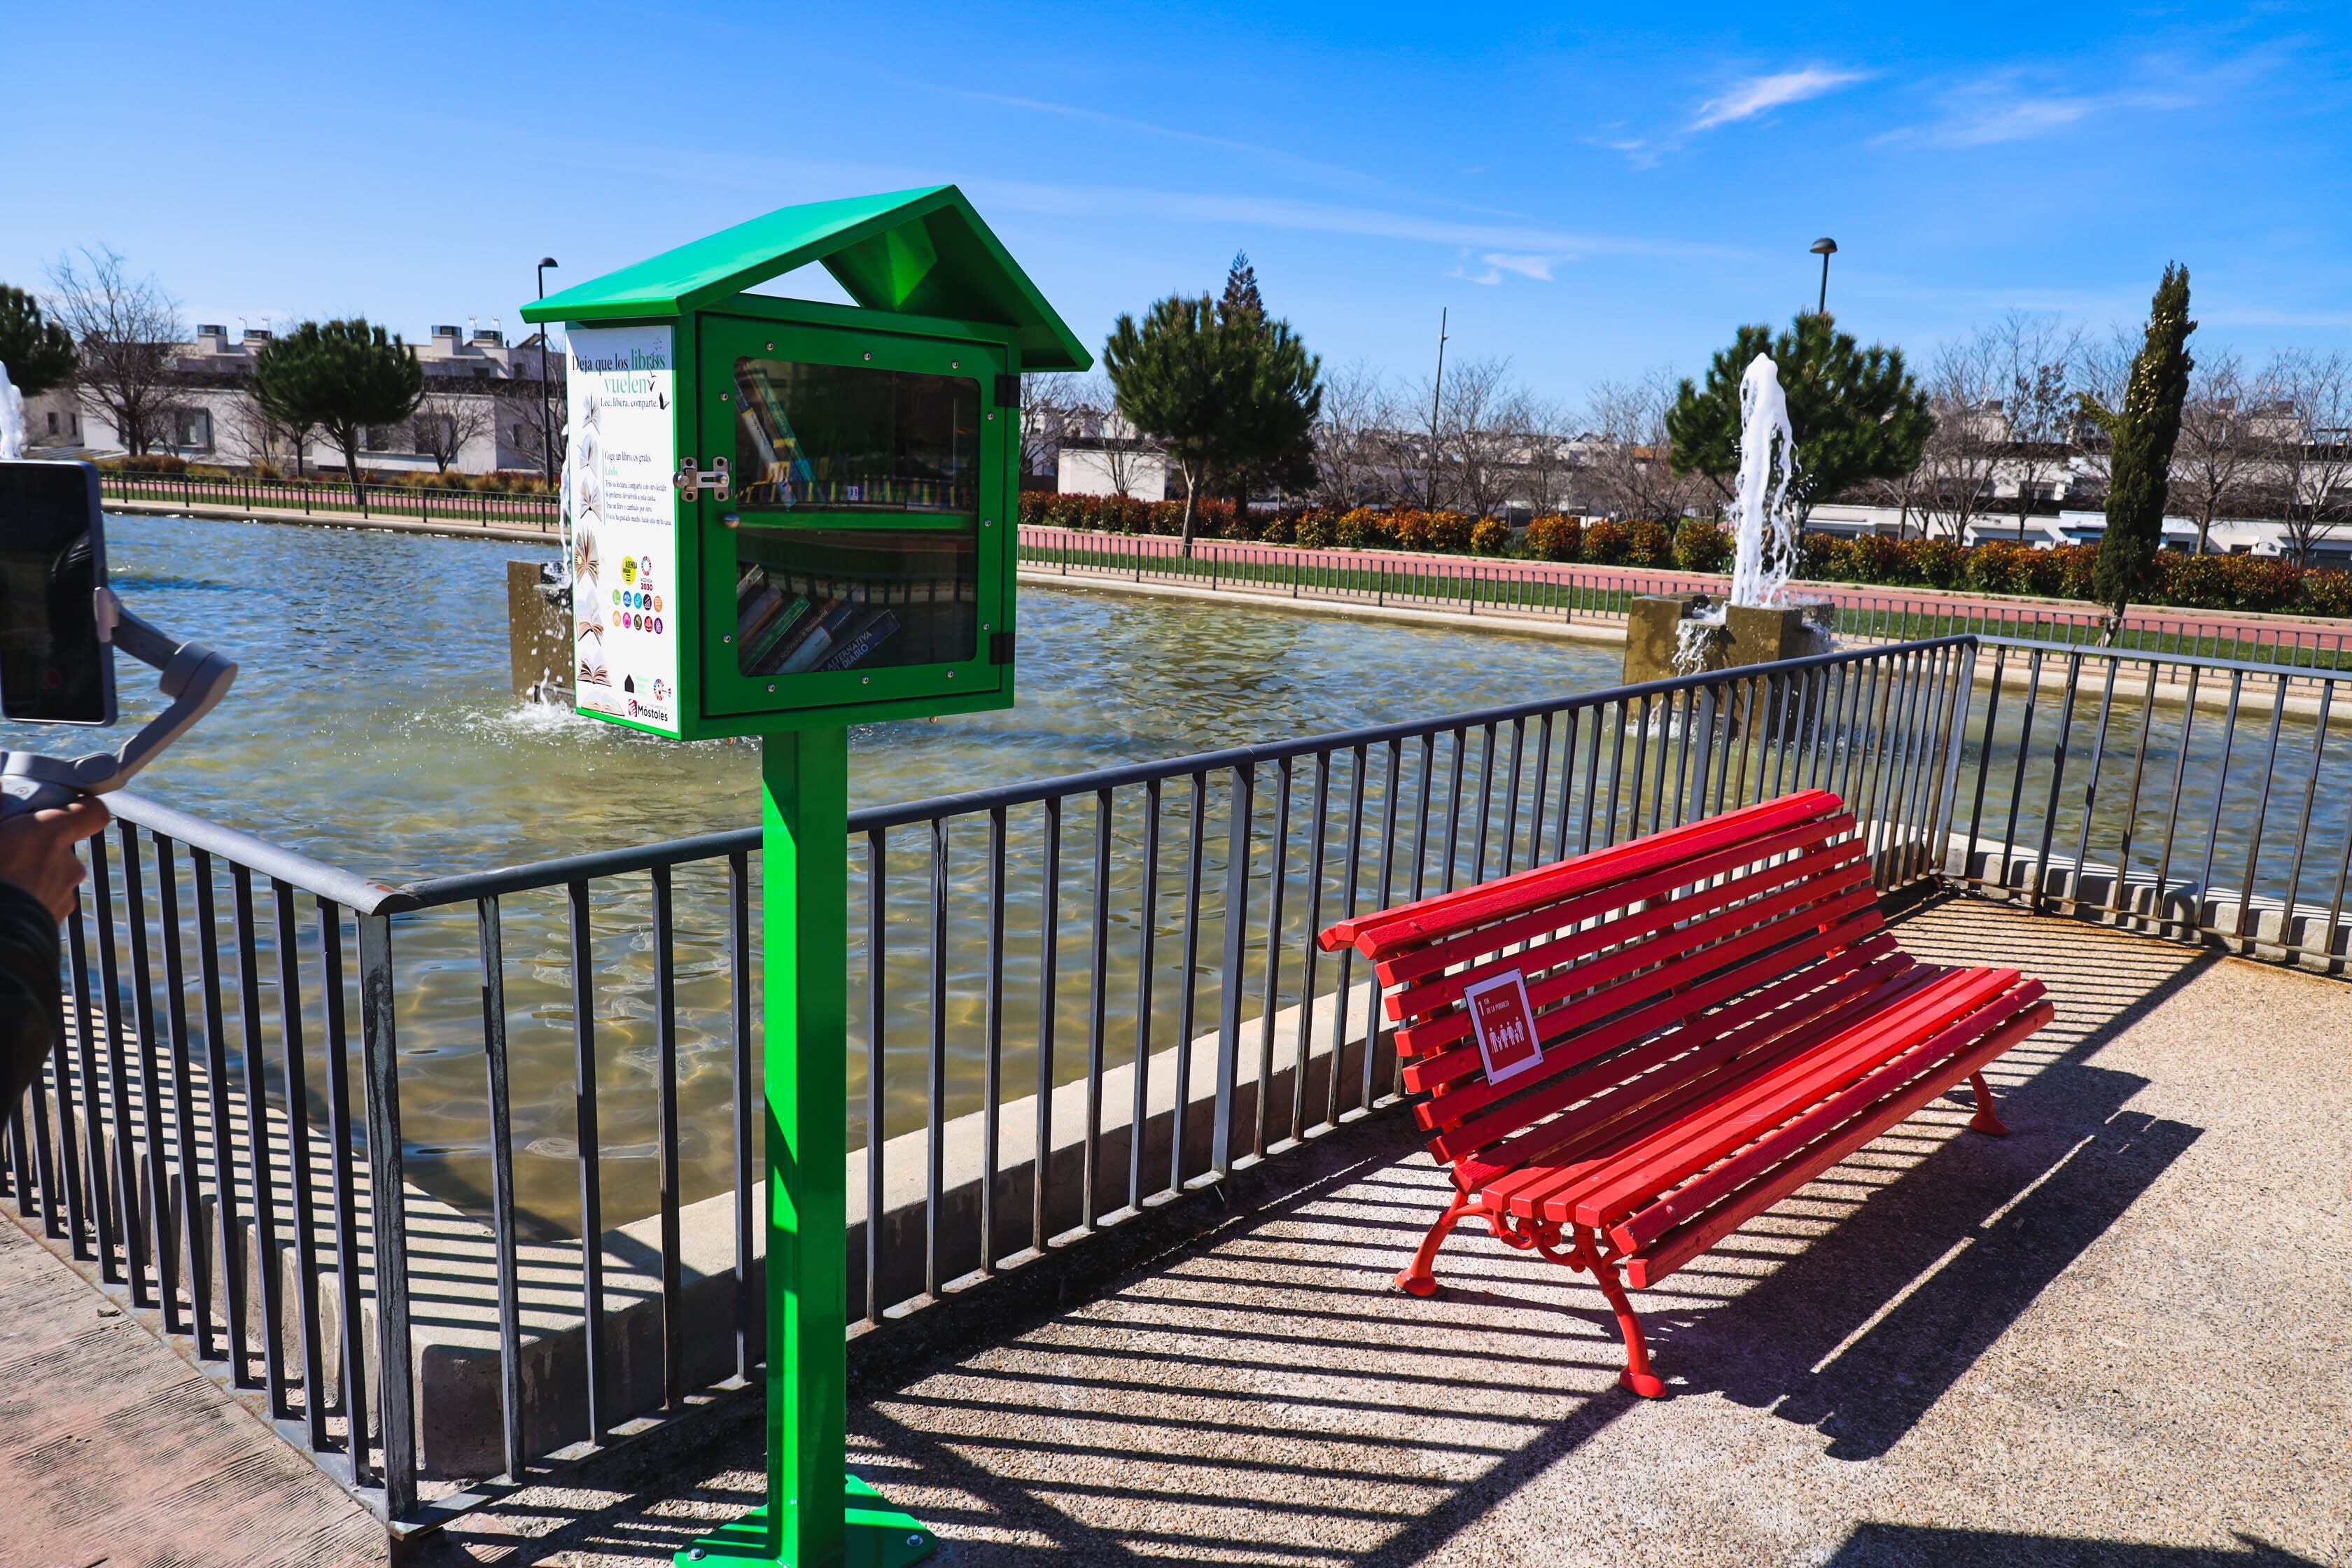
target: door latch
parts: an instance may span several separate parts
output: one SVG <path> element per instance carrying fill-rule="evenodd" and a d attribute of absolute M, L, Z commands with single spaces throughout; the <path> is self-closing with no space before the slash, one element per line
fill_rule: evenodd
<path fill-rule="evenodd" d="M 730 499 L 731 480 L 730 459 L 725 457 L 714 457 L 711 469 L 698 469 L 694 456 L 680 457 L 677 469 L 673 478 L 673 485 L 687 501 L 698 500 L 701 489 L 713 489 L 715 500 L 723 503 Z"/>

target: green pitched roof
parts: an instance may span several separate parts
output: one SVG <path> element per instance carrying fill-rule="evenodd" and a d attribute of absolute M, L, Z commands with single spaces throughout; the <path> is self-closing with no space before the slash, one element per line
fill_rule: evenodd
<path fill-rule="evenodd" d="M 709 307 L 813 261 L 820 262 L 859 305 L 870 309 L 1014 328 L 1024 368 L 1041 370 L 1086 369 L 1092 358 L 954 185 L 944 185 L 784 207 L 535 301 L 521 311 L 527 321 L 593 321 L 673 315 Z"/>

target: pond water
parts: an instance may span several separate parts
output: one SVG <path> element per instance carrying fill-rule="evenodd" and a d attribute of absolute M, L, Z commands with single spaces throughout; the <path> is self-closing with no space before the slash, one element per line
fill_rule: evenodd
<path fill-rule="evenodd" d="M 353 530 L 175 519 L 112 518 L 108 524 L 111 579 L 127 605 L 170 634 L 203 639 L 240 663 L 236 686 L 221 706 L 134 784 L 140 793 L 334 864 L 395 882 L 756 824 L 757 747 L 740 742 L 677 745 L 510 698 L 503 563 L 553 556 L 526 545 Z M 1489 634 L 1110 593 L 1023 588 L 1019 704 L 996 713 L 856 728 L 851 736 L 852 808 L 1245 743 L 1444 714 L 1614 683 L 1616 650 L 1505 632 Z M 0 724 L 0 746 L 63 752 L 88 749 L 89 733 Z M 127 723 L 155 710 L 152 672 L 125 659 L 117 670 Z"/>
<path fill-rule="evenodd" d="M 671 743 L 512 700 L 507 659 L 505 562 L 549 554 L 518 544 L 340 529 L 121 517 L 108 525 L 111 578 L 129 606 L 173 635 L 198 637 L 240 661 L 238 683 L 222 706 L 137 783 L 140 793 L 319 858 L 393 883 L 747 826 L 757 821 L 757 749 L 752 743 Z M 1618 680 L 1617 650 L 1506 631 L 1478 632 L 1076 589 L 1023 588 L 1019 705 L 998 713 L 857 728 L 850 736 L 853 807 L 1603 688 Z M 480 979 L 474 917 L 466 907 L 394 921 L 402 1105 L 411 1178 L 471 1207 L 488 1180 Z M 518 1198 L 527 1222 L 545 1232 L 571 1228 L 578 1212 L 569 952 L 561 896 L 509 899 L 504 915 Z M 655 1205 L 655 1016 L 647 895 L 641 877 L 596 896 L 593 913 L 600 1146 L 607 1225 L 646 1215 Z M 725 1188 L 731 1166 L 726 971 L 719 879 L 705 868 L 679 872 L 677 951 L 683 1188 L 688 1201 Z M 920 1121 L 922 1034 L 893 1030 L 887 1088 L 889 1131 Z M 263 1033 L 276 1052 L 276 963 L 266 907 L 260 920 Z M 73 752 L 94 737 L 0 725 L 0 745 Z M 119 669 L 126 723 L 155 708 L 152 674 L 125 661 Z M 304 914 L 311 1055 L 318 1050 L 316 918 Z M 961 1022 L 951 1038 L 958 1095 L 976 1070 Z M 1041 903 L 1024 859 L 1008 885 L 1009 906 Z M 862 1057 L 852 1055 L 853 1143 L 864 1095 Z M 243 1026 L 231 996 L 224 1028 L 233 1060 Z M 953 1005 L 961 1020 L 973 1000 L 960 971 Z M 916 954 L 894 942 L 893 971 Z"/>

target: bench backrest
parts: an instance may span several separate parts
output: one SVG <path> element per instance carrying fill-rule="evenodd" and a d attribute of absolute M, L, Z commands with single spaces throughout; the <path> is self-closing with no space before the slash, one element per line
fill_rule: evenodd
<path fill-rule="evenodd" d="M 1427 1096 L 1416 1108 L 1433 1155 L 1469 1183 L 1606 1131 L 1734 1058 L 1782 1040 L 1838 1004 L 1885 984 L 1912 963 L 1882 930 L 1866 848 L 1851 815 L 1835 794 L 1812 789 L 1457 891 L 1342 921 L 1320 934 L 1326 951 L 1351 944 L 1375 963 L 1408 1089 Z M 1517 972 L 1523 979 L 1541 1057 L 1490 1082 L 1464 993 Z"/>

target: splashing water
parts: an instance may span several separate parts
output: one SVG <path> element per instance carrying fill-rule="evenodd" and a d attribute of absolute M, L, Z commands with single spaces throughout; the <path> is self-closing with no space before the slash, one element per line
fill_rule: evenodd
<path fill-rule="evenodd" d="M 1672 665 L 1678 675 L 1688 676 L 1699 674 L 1706 668 L 1706 657 L 1717 643 L 1727 636 L 1727 618 L 1722 605 L 1711 605 L 1685 615 L 1676 626 L 1676 647 Z"/>
<path fill-rule="evenodd" d="M 1743 375 L 1740 390 L 1741 416 L 1740 461 L 1734 495 L 1728 506 L 1737 547 L 1729 603 L 1748 607 L 1775 607 L 1788 603 L 1787 586 L 1795 571 L 1797 550 L 1795 521 L 1787 504 L 1787 493 L 1795 473 L 1793 430 L 1774 361 L 1759 353 Z"/>
<path fill-rule="evenodd" d="M 9 379 L 5 363 L 0 363 L 0 460 L 12 460 L 23 458 L 25 433 L 22 395 Z"/>

